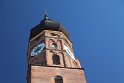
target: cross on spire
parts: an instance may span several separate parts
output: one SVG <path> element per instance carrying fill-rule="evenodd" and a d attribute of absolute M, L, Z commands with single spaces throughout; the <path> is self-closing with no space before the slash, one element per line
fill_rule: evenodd
<path fill-rule="evenodd" d="M 47 11 L 47 9 L 45 9 L 45 14 L 44 19 L 46 19 L 44 20 L 49 19 Z"/>

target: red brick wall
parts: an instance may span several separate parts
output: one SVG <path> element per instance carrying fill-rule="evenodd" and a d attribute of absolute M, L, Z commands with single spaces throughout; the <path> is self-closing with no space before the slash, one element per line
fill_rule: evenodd
<path fill-rule="evenodd" d="M 64 45 L 67 44 L 71 49 L 73 53 L 72 42 L 61 32 L 57 31 L 53 31 L 45 30 L 46 31 L 42 32 L 31 40 L 29 45 L 28 56 L 28 61 L 30 66 L 29 65 L 28 74 L 28 83 L 56 83 L 55 82 L 54 80 L 55 76 L 59 76 L 63 77 L 63 83 L 86 83 L 86 81 L 85 77 L 84 72 L 81 68 L 80 61 L 77 59 L 73 60 L 66 52 L 64 48 Z M 31 51 L 33 48 L 34 47 L 40 43 L 43 42 L 44 42 L 46 47 L 46 50 L 38 55 L 34 57 L 30 57 Z M 52 56 L 55 54 L 57 54 L 60 58 L 60 65 L 57 65 L 53 64 Z M 57 49 L 51 49 L 52 43 L 56 43 L 57 45 Z M 37 65 L 37 66 L 36 66 L 30 64 L 34 64 Z M 54 67 L 57 66 L 59 67 Z M 54 32 L 54 36 L 53 34 Z M 38 65 L 40 65 L 39 67 Z M 31 66 L 31 68 L 29 67 Z M 46 66 L 43 66 L 44 65 Z M 50 66 L 52 67 L 49 67 Z M 59 68 L 60 67 L 62 68 Z M 31 82 L 30 81 L 31 79 Z"/>
<path fill-rule="evenodd" d="M 31 83 L 55 83 L 54 78 L 55 76 L 59 76 L 58 75 L 63 77 L 63 83 L 86 83 L 86 81 L 83 70 L 79 69 L 73 69 L 65 68 L 51 67 L 37 66 L 31 66 Z"/>

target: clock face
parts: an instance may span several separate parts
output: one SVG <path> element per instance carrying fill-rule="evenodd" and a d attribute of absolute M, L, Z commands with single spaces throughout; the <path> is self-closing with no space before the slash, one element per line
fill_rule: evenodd
<path fill-rule="evenodd" d="M 55 49 L 57 48 L 57 44 L 56 43 L 52 43 L 52 48 Z"/>
<path fill-rule="evenodd" d="M 31 52 L 31 56 L 35 56 L 42 52 L 44 49 L 45 48 L 45 44 L 43 43 L 39 44 L 38 46 L 34 47 L 32 51 Z"/>
<path fill-rule="evenodd" d="M 69 46 L 65 45 L 64 48 L 68 55 L 71 56 L 71 57 L 74 61 L 75 59 L 73 52 L 70 50 Z"/>

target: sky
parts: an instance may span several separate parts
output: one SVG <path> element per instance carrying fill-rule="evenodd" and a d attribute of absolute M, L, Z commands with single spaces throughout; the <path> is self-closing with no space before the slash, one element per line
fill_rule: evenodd
<path fill-rule="evenodd" d="M 66 29 L 70 34 L 70 38 L 73 43 L 74 53 L 75 51 L 75 56 L 79 59 L 84 70 L 87 81 L 87 83 L 124 83 L 124 1 L 122 0 L 0 0 L 0 58 L 0 65 L 1 63 L 0 70 L 0 83 L 26 83 L 27 60 L 27 52 L 30 29 L 39 24 L 42 19 L 43 19 L 45 11 L 47 8 L 48 16 L 56 22 L 60 22 Z"/>

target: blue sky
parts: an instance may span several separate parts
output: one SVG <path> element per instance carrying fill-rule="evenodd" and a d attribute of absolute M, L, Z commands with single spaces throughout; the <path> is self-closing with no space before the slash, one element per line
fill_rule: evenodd
<path fill-rule="evenodd" d="M 1 66 L 0 69 L 0 83 L 26 83 L 26 76 L 27 64 L 26 60 L 29 34 L 31 28 L 40 23 L 40 22 L 43 18 L 45 12 L 44 11 L 46 7 L 48 12 L 49 17 L 53 19 L 55 21 L 59 22 L 69 31 L 71 40 L 73 43 L 75 55 L 80 61 L 82 66 L 85 70 L 85 74 L 87 79 L 87 83 L 124 83 L 124 1 L 122 0 L 0 0 L 0 53 L 1 60 L 0 61 Z"/>

